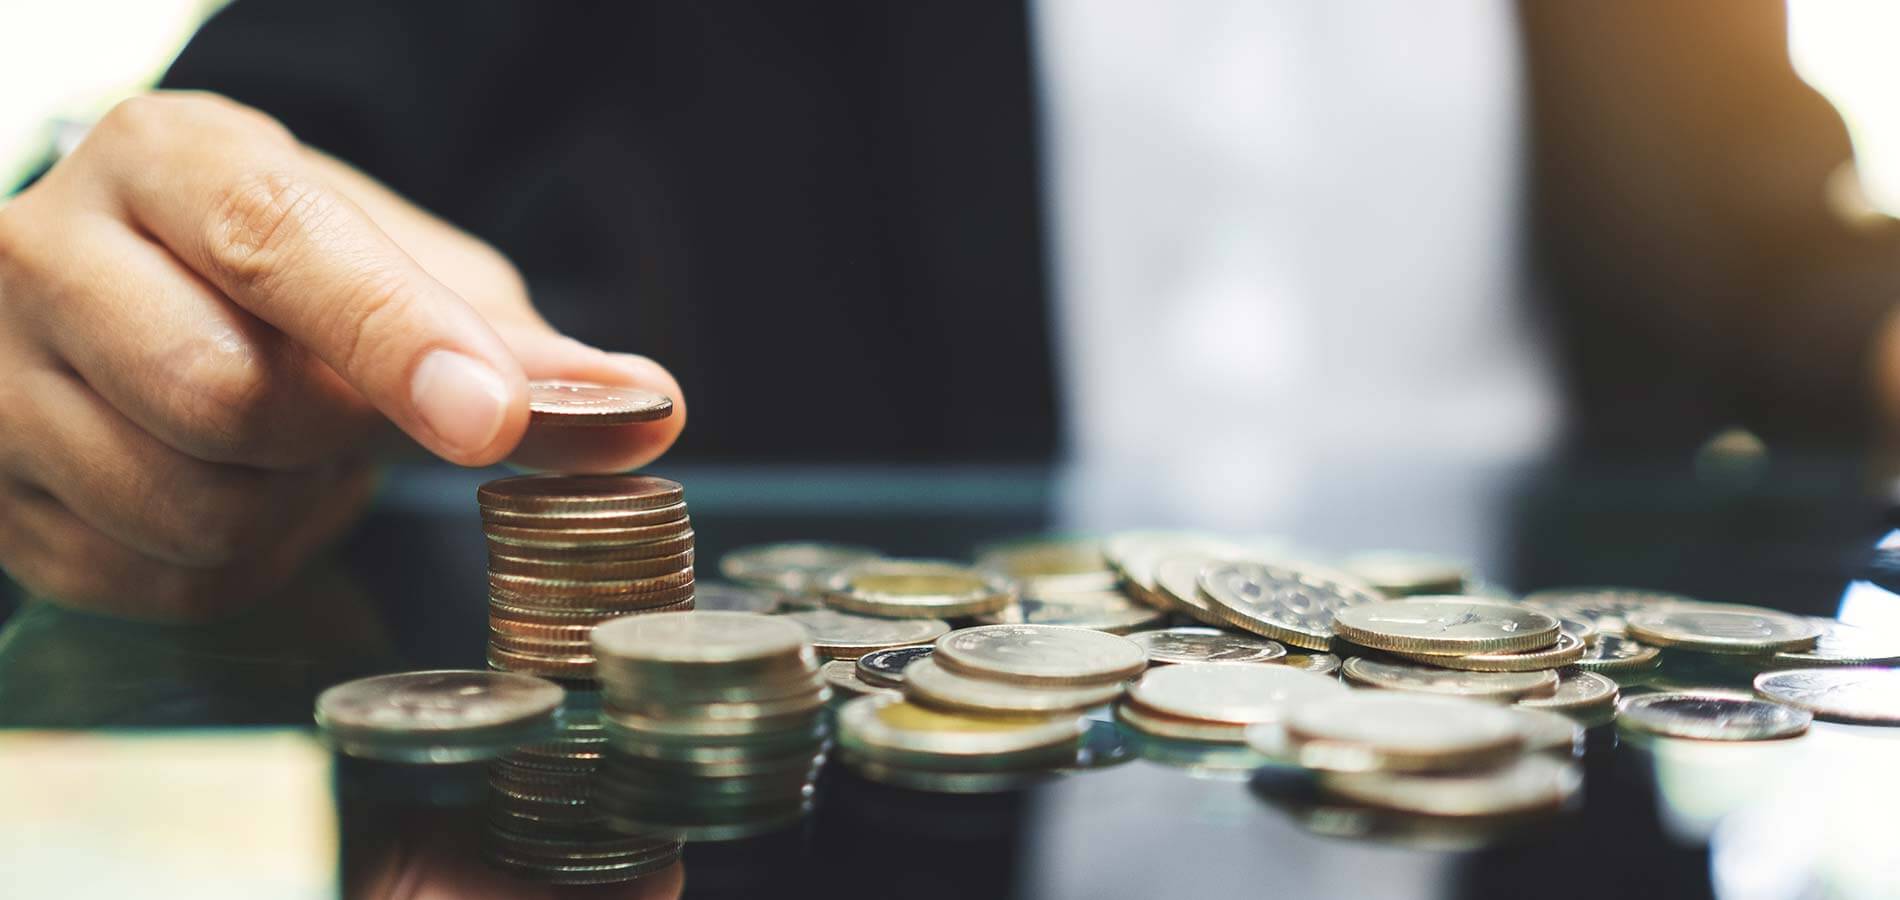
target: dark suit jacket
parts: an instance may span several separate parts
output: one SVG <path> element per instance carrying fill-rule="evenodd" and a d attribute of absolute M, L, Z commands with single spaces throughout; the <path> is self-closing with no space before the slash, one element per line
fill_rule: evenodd
<path fill-rule="evenodd" d="M 168 73 L 166 85 L 217 90 L 277 115 L 306 141 L 339 155 L 497 245 L 520 263 L 550 319 L 585 341 L 652 354 L 678 373 L 694 409 L 683 458 L 1036 459 L 1058 452 L 1058 411 L 1047 303 L 1030 39 L 1021 0 L 557 2 L 239 0 L 205 27 Z M 1900 242 L 1891 230 L 1850 230 L 1823 208 L 1821 182 L 1850 153 L 1838 119 L 1788 68 L 1779 0 L 1527 4 L 1521 9 L 1531 94 L 1534 253 L 1546 290 L 1531 293 L 1557 329 L 1572 406 L 1570 448 L 1584 454 L 1673 454 L 1730 423 L 1755 427 L 1774 443 L 1850 445 L 1868 423 L 1867 339 L 1900 288 Z"/>

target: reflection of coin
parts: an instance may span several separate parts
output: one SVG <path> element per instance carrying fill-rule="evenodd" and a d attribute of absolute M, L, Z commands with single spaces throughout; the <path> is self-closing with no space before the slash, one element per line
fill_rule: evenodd
<path fill-rule="evenodd" d="M 1773 667 L 1886 666 L 1900 665 L 1900 635 L 1846 624 L 1833 619 L 1807 617 L 1807 621 L 1818 629 L 1820 634 L 1814 647 L 1806 650 L 1777 652 L 1769 661 Z"/>
<path fill-rule="evenodd" d="M 1874 668 L 1838 668 L 1782 671 L 1761 674 L 1754 681 L 1755 690 L 1765 697 L 1811 713 L 1823 719 L 1884 725 L 1900 725 L 1900 669 Z"/>
<path fill-rule="evenodd" d="M 531 421 L 536 425 L 589 426 L 617 425 L 665 419 L 673 413 L 673 401 L 665 395 L 641 389 L 562 380 L 535 380 L 529 382 Z"/>
<path fill-rule="evenodd" d="M 1135 603 L 1119 592 L 1110 590 L 1034 597 L 1025 596 L 998 611 L 974 617 L 979 624 L 1036 624 L 1063 625 L 1121 634 L 1160 623 L 1165 615 L 1152 607 Z"/>
<path fill-rule="evenodd" d="M 1345 660 L 1342 671 L 1346 677 L 1355 682 L 1385 689 L 1504 701 L 1530 696 L 1547 696 L 1556 691 L 1559 683 L 1558 673 L 1551 671 L 1523 672 L 1467 672 L 1356 657 Z"/>
<path fill-rule="evenodd" d="M 1145 649 L 1150 665 L 1207 662 L 1266 662 L 1286 657 L 1286 649 L 1277 642 L 1213 628 L 1191 627 L 1173 628 L 1132 633 L 1127 637 Z"/>
<path fill-rule="evenodd" d="M 796 623 L 808 631 L 814 648 L 822 655 L 836 659 L 853 659 L 873 650 L 930 642 L 950 631 L 948 624 L 936 619 L 884 619 L 822 609 L 784 614 L 775 618 Z"/>
<path fill-rule="evenodd" d="M 1332 771 L 1438 771 L 1492 766 L 1521 752 L 1525 739 L 1515 720 L 1503 708 L 1468 700 L 1378 692 L 1356 692 L 1322 703 L 1305 703 L 1290 711 L 1284 720 L 1285 752 L 1308 768 Z"/>
<path fill-rule="evenodd" d="M 1820 634 L 1819 628 L 1802 618 L 1769 610 L 1750 607 L 1705 605 L 1676 607 L 1633 613 L 1626 618 L 1628 635 L 1651 645 L 1682 648 L 1717 653 L 1756 653 L 1770 651 L 1809 649 L 1814 646 Z"/>
<path fill-rule="evenodd" d="M 1046 625 L 987 625 L 958 630 L 938 639 L 933 659 L 948 668 L 974 675 L 1032 684 L 1075 685 L 1117 681 L 1133 676 L 1146 667 L 1146 656 L 1141 647 L 1122 637 L 1084 629 Z"/>
<path fill-rule="evenodd" d="M 901 687 L 904 682 L 904 672 L 909 665 L 934 653 L 933 645 L 888 648 L 867 653 L 857 659 L 856 664 L 860 677 L 868 683 L 889 687 Z"/>
<path fill-rule="evenodd" d="M 328 688 L 316 699 L 316 724 L 328 731 L 404 737 L 442 736 L 451 737 L 457 733 L 524 724 L 551 718 L 566 694 L 558 684 L 537 677 L 499 672 L 444 670 L 393 674 L 356 680 Z"/>
<path fill-rule="evenodd" d="M 1016 589 L 1009 577 L 947 562 L 929 560 L 879 559 L 854 564 L 833 574 L 824 584 L 824 600 L 827 605 L 848 612 L 895 618 L 949 618 L 996 612 L 1008 606 L 1016 597 Z"/>
<path fill-rule="evenodd" d="M 1526 595 L 1521 601 L 1525 604 L 1549 611 L 1554 614 L 1578 619 L 1591 623 L 1603 634 L 1623 636 L 1625 627 L 1624 618 L 1631 613 L 1680 604 L 1697 604 L 1701 602 L 1680 594 L 1625 587 L 1576 587 L 1545 590 Z"/>
<path fill-rule="evenodd" d="M 1615 681 L 1597 673 L 1565 669 L 1560 674 L 1560 680 L 1554 693 L 1545 696 L 1531 697 L 1518 700 L 1517 705 L 1573 714 L 1580 714 L 1606 709 L 1616 701 L 1620 690 Z"/>
<path fill-rule="evenodd" d="M 1330 649 L 1335 613 L 1341 609 L 1382 600 L 1383 596 L 1370 588 L 1347 577 L 1308 568 L 1247 562 L 1224 562 L 1208 565 L 1201 573 L 1199 585 L 1215 611 L 1228 625 L 1303 648 L 1322 651 Z"/>
<path fill-rule="evenodd" d="M 912 663 L 905 671 L 905 693 L 914 701 L 936 708 L 989 715 L 1048 714 L 1087 709 L 1113 700 L 1122 694 L 1123 682 L 1075 687 L 1031 686 L 965 675 L 939 666 L 934 659 L 925 658 Z"/>
<path fill-rule="evenodd" d="M 1333 629 L 1338 636 L 1366 647 L 1397 652 L 1447 654 L 1499 653 L 1532 650 L 1552 645 L 1560 634 L 1557 618 L 1534 609 L 1490 600 L 1450 597 L 1415 597 L 1402 600 L 1356 605 L 1337 611 Z"/>
<path fill-rule="evenodd" d="M 1559 633 L 1557 643 L 1549 647 L 1530 651 L 1481 653 L 1461 656 L 1395 652 L 1395 655 L 1434 666 L 1472 671 L 1532 671 L 1557 668 L 1574 663 L 1583 655 L 1585 647 L 1579 639 L 1568 633 Z"/>
<path fill-rule="evenodd" d="M 743 584 L 795 593 L 809 593 L 837 571 L 855 563 L 880 557 L 881 553 L 869 548 L 847 545 L 812 542 L 790 542 L 748 547 L 729 552 L 720 559 L 720 572 L 724 577 Z"/>
<path fill-rule="evenodd" d="M 1192 663 L 1153 668 L 1129 688 L 1130 697 L 1146 709 L 1178 717 L 1236 724 L 1277 721 L 1293 708 L 1317 699 L 1343 697 L 1348 691 L 1334 679 L 1282 666 L 1223 663 Z"/>
<path fill-rule="evenodd" d="M 1779 739 L 1797 736 L 1807 731 L 1812 718 L 1808 712 L 1780 704 L 1738 695 L 1683 692 L 1650 694 L 1626 698 L 1618 704 L 1618 727 L 1666 736 L 1701 740 L 1746 741 Z"/>
<path fill-rule="evenodd" d="M 1659 664 L 1660 652 L 1656 649 L 1627 638 L 1603 633 L 1574 664 L 1576 668 L 1588 671 L 1609 673 L 1638 671 L 1653 668 Z"/>
<path fill-rule="evenodd" d="M 1321 776 L 1319 786 L 1324 792 L 1356 802 L 1423 815 L 1455 817 L 1492 816 L 1559 808 L 1575 796 L 1582 786 L 1582 774 L 1577 765 L 1543 755 L 1525 755 L 1504 766 L 1480 771 L 1429 774 L 1365 773 L 1328 773 Z"/>

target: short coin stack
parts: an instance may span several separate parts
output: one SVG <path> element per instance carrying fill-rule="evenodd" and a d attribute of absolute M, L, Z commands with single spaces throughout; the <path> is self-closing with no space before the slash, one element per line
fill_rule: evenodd
<path fill-rule="evenodd" d="M 634 614 L 691 610 L 694 606 L 694 535 L 680 484 L 663 478 L 635 475 L 589 476 L 533 475 L 501 479 L 484 484 L 477 493 L 489 550 L 490 636 L 488 659 L 492 668 L 566 679 L 592 679 L 594 665 L 588 636 L 593 626 L 612 618 Z"/>
<path fill-rule="evenodd" d="M 823 712 L 830 695 L 804 630 L 780 617 L 736 612 L 684 612 L 620 618 L 597 627 L 592 638 L 602 692 L 608 748 L 593 798 L 618 828 L 691 840 L 731 840 L 794 824 L 808 809 L 817 769 L 823 762 L 828 733 Z"/>

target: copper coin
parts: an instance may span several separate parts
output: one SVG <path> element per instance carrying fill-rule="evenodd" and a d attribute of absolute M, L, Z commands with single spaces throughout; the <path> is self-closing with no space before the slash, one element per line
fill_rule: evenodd
<path fill-rule="evenodd" d="M 546 539 L 553 536 L 532 534 L 536 531 L 568 533 L 575 532 L 612 532 L 671 522 L 687 517 L 686 503 L 679 502 L 649 509 L 588 513 L 546 512 L 542 511 L 528 512 L 483 508 L 479 511 L 485 530 L 492 536 L 503 527 L 531 532 L 520 539 Z"/>
<path fill-rule="evenodd" d="M 536 425 L 595 426 L 617 425 L 652 421 L 669 417 L 673 411 L 673 401 L 666 395 L 637 388 L 605 385 L 576 381 L 551 379 L 529 381 L 531 423 Z"/>
<path fill-rule="evenodd" d="M 511 595 L 538 598 L 563 598 L 605 596 L 639 596 L 673 590 L 693 582 L 693 572 L 689 563 L 687 567 L 650 577 L 596 581 L 503 574 L 491 571 L 488 579 L 491 590 L 504 591 Z"/>
<path fill-rule="evenodd" d="M 585 621 L 542 622 L 517 620 L 496 615 L 491 609 L 490 628 L 492 633 L 503 634 L 518 638 L 552 641 L 589 642 L 591 632 L 596 622 Z"/>
<path fill-rule="evenodd" d="M 673 536 L 649 541 L 619 544 L 585 544 L 563 547 L 533 546 L 497 541 L 491 538 L 487 543 L 490 554 L 545 562 L 605 562 L 644 559 L 676 553 L 690 545 L 695 536 L 694 531 L 683 522 L 673 527 Z"/>
<path fill-rule="evenodd" d="M 694 565 L 694 554 L 689 537 L 683 550 L 662 556 L 606 561 L 536 560 L 498 554 L 490 554 L 489 569 L 490 574 L 550 579 L 562 581 L 618 581 L 649 578 L 681 571 Z"/>
<path fill-rule="evenodd" d="M 489 636 L 489 646 L 514 652 L 540 656 L 592 656 L 591 646 L 584 636 L 579 640 L 553 640 L 500 633 L 491 629 Z"/>
<path fill-rule="evenodd" d="M 482 508 L 519 512 L 572 513 L 578 514 L 656 509 L 683 502 L 683 488 L 679 483 L 668 479 L 644 475 L 581 475 L 535 474 L 503 478 L 488 482 L 478 488 L 477 499 Z"/>
<path fill-rule="evenodd" d="M 594 676 L 594 660 L 592 656 L 543 656 L 513 651 L 491 645 L 487 651 L 487 662 L 495 670 L 537 675 L 545 677 L 592 680 Z"/>
<path fill-rule="evenodd" d="M 584 623 L 589 627 L 611 619 L 627 615 L 694 610 L 695 601 L 690 588 L 682 592 L 685 597 L 650 606 L 618 608 L 574 607 L 560 608 L 538 608 L 491 597 L 489 606 L 492 625 L 498 618 L 517 624 L 571 625 Z"/>
<path fill-rule="evenodd" d="M 605 614 L 624 614 L 649 611 L 690 599 L 694 594 L 691 581 L 683 586 L 670 590 L 640 594 L 612 594 L 569 596 L 524 593 L 490 587 L 491 608 L 498 605 L 542 613 Z"/>

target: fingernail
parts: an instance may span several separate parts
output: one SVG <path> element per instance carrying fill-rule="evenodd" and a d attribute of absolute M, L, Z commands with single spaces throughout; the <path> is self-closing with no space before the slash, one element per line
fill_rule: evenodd
<path fill-rule="evenodd" d="M 417 367 L 412 377 L 412 401 L 424 423 L 447 449 L 460 454 L 474 454 L 488 447 L 501 429 L 507 416 L 509 399 L 505 382 L 493 369 L 465 355 L 447 350 L 436 350 L 427 355 Z"/>

